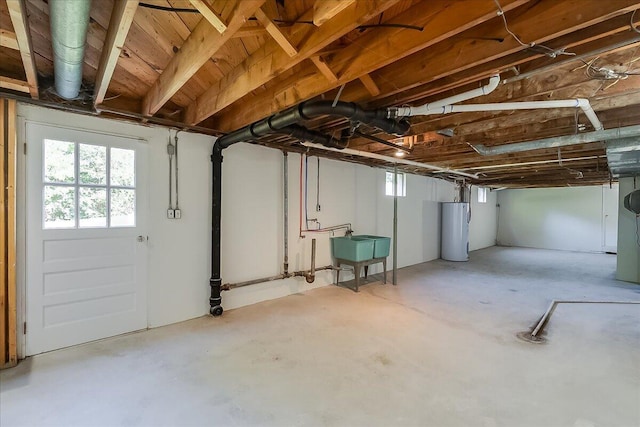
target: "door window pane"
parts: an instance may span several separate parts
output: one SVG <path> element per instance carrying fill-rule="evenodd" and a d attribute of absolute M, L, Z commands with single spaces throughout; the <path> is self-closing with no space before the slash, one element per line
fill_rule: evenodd
<path fill-rule="evenodd" d="M 106 185 L 106 147 L 84 144 L 79 144 L 79 183 L 83 184 Z"/>
<path fill-rule="evenodd" d="M 111 148 L 110 182 L 111 186 L 135 187 L 135 154 L 134 150 L 130 150 L 117 148 Z"/>
<path fill-rule="evenodd" d="M 44 186 L 44 228 L 71 228 L 75 227 L 75 188 L 64 186 Z"/>
<path fill-rule="evenodd" d="M 118 227 L 135 226 L 135 190 L 125 189 L 111 189 L 110 210 L 110 223 L 112 227 Z"/>
<path fill-rule="evenodd" d="M 44 142 L 44 181 L 56 183 L 75 183 L 75 143 L 69 142 L 45 139 Z"/>
<path fill-rule="evenodd" d="M 79 227 L 107 227 L 107 221 L 106 214 L 107 208 L 106 209 L 107 196 L 106 189 L 102 188 L 93 188 L 81 187 L 79 190 Z"/>

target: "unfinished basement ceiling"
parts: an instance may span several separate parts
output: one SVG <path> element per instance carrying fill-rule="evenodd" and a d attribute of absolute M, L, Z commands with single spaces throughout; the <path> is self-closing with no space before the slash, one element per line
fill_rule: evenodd
<path fill-rule="evenodd" d="M 48 3 L 43 0 L 0 0 L 0 95 L 36 99 L 49 105 L 119 117 L 142 118 L 177 125 L 197 125 L 218 136 L 310 99 L 352 101 L 369 108 L 424 104 L 485 85 L 492 74 L 499 73 L 503 81 L 493 93 L 462 104 L 587 98 L 606 129 L 640 124 L 640 12 L 640 1 L 622 0 L 464 0 L 355 0 L 202 0 L 92 1 L 80 95 L 72 101 L 58 97 L 53 87 L 53 57 Z M 533 187 L 600 184 L 612 180 L 603 141 L 483 157 L 471 145 L 495 146 L 592 131 L 594 127 L 580 109 L 557 109 L 462 113 L 411 117 L 411 130 L 403 139 L 364 127 L 358 130 L 412 149 L 404 158 L 478 175 L 471 183 L 496 187 Z M 348 148 L 392 157 L 397 149 L 354 135 Z M 320 118 L 306 125 L 333 135 L 351 126 L 344 119 Z M 271 134 L 256 143 L 295 151 L 308 150 L 290 137 Z M 386 165 L 390 162 L 310 148 L 311 154 L 368 164 Z M 399 169 L 429 176 L 433 171 L 409 165 L 399 165 Z"/>

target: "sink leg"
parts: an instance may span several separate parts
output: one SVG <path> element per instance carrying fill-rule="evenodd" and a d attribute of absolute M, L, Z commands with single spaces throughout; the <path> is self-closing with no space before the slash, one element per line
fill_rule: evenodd
<path fill-rule="evenodd" d="M 384 284 L 388 283 L 386 281 L 386 259 L 387 258 L 383 259 L 383 282 Z"/>
<path fill-rule="evenodd" d="M 364 268 L 365 276 L 363 277 L 367 278 L 368 276 L 368 265 L 365 265 Z"/>
<path fill-rule="evenodd" d="M 355 281 L 355 292 L 359 292 L 359 286 L 360 274 L 360 270 L 361 268 L 359 264 L 355 264 L 357 265 L 354 265 Z"/>

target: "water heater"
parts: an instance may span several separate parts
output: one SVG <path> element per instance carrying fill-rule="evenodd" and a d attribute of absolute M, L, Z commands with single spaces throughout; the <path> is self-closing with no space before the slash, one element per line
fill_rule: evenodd
<path fill-rule="evenodd" d="M 455 202 L 444 202 L 442 205 L 442 219 L 441 223 L 442 227 L 441 254 L 441 259 L 452 261 L 468 261 L 469 257 L 469 203 Z"/>

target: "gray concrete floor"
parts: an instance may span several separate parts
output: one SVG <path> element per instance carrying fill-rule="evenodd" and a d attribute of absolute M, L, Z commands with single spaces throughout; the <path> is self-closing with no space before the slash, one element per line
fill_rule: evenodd
<path fill-rule="evenodd" d="M 175 325 L 109 339 L 33 357 L 0 374 L 0 424 L 4 427 L 19 425 L 104 425 L 343 426 L 640 426 L 640 306 L 559 306 L 548 328 L 546 345 L 521 342 L 514 335 L 532 326 L 553 298 L 640 300 L 640 286 L 614 281 L 615 256 L 514 248 L 495 247 L 472 253 L 469 263 L 452 263 L 439 260 L 399 270 L 399 287 L 370 280 L 358 294 L 344 288 L 327 287 L 227 312 L 220 318 L 201 318 Z"/>

